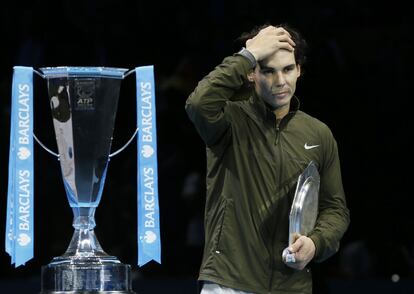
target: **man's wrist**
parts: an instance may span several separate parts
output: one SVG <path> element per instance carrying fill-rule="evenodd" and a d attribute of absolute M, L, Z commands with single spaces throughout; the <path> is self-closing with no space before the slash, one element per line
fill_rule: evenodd
<path fill-rule="evenodd" d="M 249 60 L 252 66 L 252 68 L 255 68 L 257 63 L 257 62 L 254 56 L 249 50 L 244 47 L 234 55 L 239 55 L 243 56 Z"/>

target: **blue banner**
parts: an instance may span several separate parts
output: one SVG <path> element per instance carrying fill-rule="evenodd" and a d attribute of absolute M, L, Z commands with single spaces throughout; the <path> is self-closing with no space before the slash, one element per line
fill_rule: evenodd
<path fill-rule="evenodd" d="M 138 211 L 138 265 L 141 266 L 152 260 L 161 263 L 161 249 L 160 230 L 159 215 L 158 192 L 157 150 L 156 116 L 155 93 L 155 88 L 153 66 L 136 67 L 137 114 L 138 136 L 138 163 L 137 167 L 138 171 L 137 175 L 138 191 L 137 199 Z"/>
<path fill-rule="evenodd" d="M 5 247 L 6 251 L 11 257 L 11 263 L 17 267 L 24 264 L 33 257 L 34 229 L 33 215 L 34 198 L 33 165 L 34 161 L 33 144 L 33 69 L 30 67 L 15 66 L 13 75 L 11 117 L 10 147 L 9 154 L 9 173 L 8 184 Z"/>

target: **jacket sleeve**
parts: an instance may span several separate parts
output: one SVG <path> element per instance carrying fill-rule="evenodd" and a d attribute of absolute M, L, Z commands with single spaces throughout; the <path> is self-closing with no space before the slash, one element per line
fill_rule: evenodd
<path fill-rule="evenodd" d="M 196 88 L 190 95 L 186 102 L 185 109 L 190 119 L 194 124 L 198 132 L 208 147 L 217 143 L 218 141 L 230 127 L 230 123 L 225 112 L 226 104 L 230 101 L 234 99 L 235 95 L 246 83 L 247 75 L 252 69 L 248 59 L 242 56 L 231 56 L 224 59 L 222 63 L 200 81 Z"/>
<path fill-rule="evenodd" d="M 329 129 L 325 134 L 324 147 L 324 158 L 320 168 L 320 185 L 319 208 L 319 213 L 314 230 L 309 235 L 315 244 L 316 250 L 314 260 L 316 262 L 320 262 L 331 256 L 339 250 L 339 244 L 342 237 L 348 227 L 350 220 L 349 211 L 346 205 L 346 201 L 342 183 L 339 157 L 336 142 Z"/>

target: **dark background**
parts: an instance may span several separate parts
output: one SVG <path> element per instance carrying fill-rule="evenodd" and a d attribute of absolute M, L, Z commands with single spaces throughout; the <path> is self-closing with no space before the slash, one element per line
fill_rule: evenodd
<path fill-rule="evenodd" d="M 67 65 L 124 67 L 132 69 L 137 66 L 153 64 L 155 69 L 157 109 L 160 211 L 162 237 L 162 265 L 153 263 L 137 268 L 136 225 L 136 142 L 111 160 L 102 200 L 96 214 L 97 227 L 95 231 L 105 251 L 132 265 L 134 276 L 134 289 L 140 293 L 196 293 L 196 279 L 202 251 L 202 216 L 203 212 L 205 161 L 204 146 L 184 113 L 185 100 L 198 81 L 225 57 L 239 50 L 242 45 L 235 41 L 241 33 L 266 22 L 275 24 L 288 23 L 302 32 L 310 46 L 309 61 L 305 66 L 306 74 L 299 80 L 297 93 L 303 110 L 325 122 L 331 127 L 339 146 L 344 185 L 351 214 L 351 225 L 344 237 L 340 251 L 325 263 L 314 265 L 315 293 L 414 293 L 414 255 L 411 175 L 413 134 L 409 104 L 412 84 L 413 17 L 408 6 L 398 2 L 330 1 L 192 1 L 147 1 L 81 0 L 17 2 L 2 2 L 0 10 L 1 43 L 0 48 L 0 126 L 1 130 L 0 153 L 0 234 L 3 241 L 6 204 L 12 68 L 15 64 L 38 67 Z M 40 267 L 65 251 L 72 234 L 72 214 L 65 196 L 58 161 L 36 144 L 35 151 L 35 257 L 24 266 L 14 270 L 6 253 L 0 253 L 0 293 L 38 293 L 40 286 Z M 135 101 L 134 76 L 123 81 L 114 136 L 113 151 L 121 148 L 135 130 Z M 57 151 L 46 90 L 46 82 L 35 76 L 35 134 L 52 149 Z"/>

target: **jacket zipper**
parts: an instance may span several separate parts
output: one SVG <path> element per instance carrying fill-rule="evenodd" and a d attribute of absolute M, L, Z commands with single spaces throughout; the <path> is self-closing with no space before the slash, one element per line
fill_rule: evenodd
<path fill-rule="evenodd" d="M 277 145 L 279 142 L 280 127 L 282 119 L 276 119 L 275 124 L 275 136 L 274 145 Z"/>
<path fill-rule="evenodd" d="M 275 133 L 274 145 L 277 145 L 279 142 L 279 133 L 280 129 L 278 124 L 277 126 L 276 124 Z"/>
<path fill-rule="evenodd" d="M 273 250 L 274 248 L 273 244 L 275 235 L 277 230 L 275 227 L 271 240 L 272 244 L 271 245 L 271 250 L 270 259 L 271 257 L 270 264 L 270 275 L 268 289 L 268 294 L 271 294 L 272 290 L 273 274 L 274 254 Z M 282 161 L 282 157 L 280 153 L 281 148 L 282 147 L 278 146 L 278 148 L 275 148 L 275 152 L 277 152 L 278 153 L 276 157 L 277 158 L 279 162 L 278 171 L 279 178 L 277 182 L 278 183 L 282 182 L 281 181 L 280 175 L 281 175 L 283 163 Z M 276 121 L 275 129 L 275 133 L 274 146 L 279 145 L 280 139 L 280 125 L 283 119 L 277 122 Z"/>
<path fill-rule="evenodd" d="M 271 238 L 270 265 L 270 275 L 268 287 L 268 293 L 271 294 L 273 278 L 273 269 L 274 259 L 273 244 L 274 234 L 277 232 L 273 232 L 273 234 Z M 280 121 L 277 121 L 275 127 L 275 133 L 274 144 L 275 146 L 278 145 L 279 141 L 280 125 Z M 277 151 L 277 149 L 274 150 Z"/>

